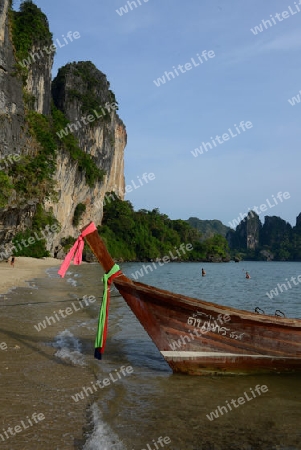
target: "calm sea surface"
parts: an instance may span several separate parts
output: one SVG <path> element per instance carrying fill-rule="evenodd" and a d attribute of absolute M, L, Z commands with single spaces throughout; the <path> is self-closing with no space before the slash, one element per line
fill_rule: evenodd
<path fill-rule="evenodd" d="M 48 269 L 48 278 L 31 281 L 29 288 L 20 288 L 5 296 L 0 296 L 0 343 L 6 343 L 7 350 L 0 350 L 1 415 L 0 432 L 0 448 L 12 450 L 69 450 L 73 449 L 94 450 L 254 450 L 301 450 L 301 376 L 194 377 L 174 375 L 144 330 L 121 297 L 114 290 L 110 310 L 109 333 L 104 360 L 94 360 L 94 342 L 102 289 L 102 271 L 98 263 L 70 268 L 64 280 L 57 277 L 56 269 Z M 290 278 L 301 276 L 301 263 L 242 262 L 224 264 L 170 263 L 156 269 L 138 278 L 141 282 L 206 300 L 253 311 L 257 306 L 271 315 L 279 308 L 288 317 L 301 317 L 301 284 L 294 285 Z M 214 419 L 210 413 L 234 400 L 255 389 L 256 385 L 267 385 L 268 391 Z M 143 268 L 143 263 L 125 263 L 120 266 L 128 276 Z M 273 299 L 266 295 L 279 284 L 287 285 Z M 78 300 L 85 296 L 96 296 L 97 302 L 86 304 Z M 69 307 L 69 315 L 63 318 L 57 313 Z M 44 419 L 35 421 L 32 417 L 34 413 L 43 415 Z M 200 277 L 202 267 L 207 271 L 206 277 Z M 251 280 L 245 280 L 245 271 L 250 272 Z M 45 320 L 45 327 L 37 326 Z"/>

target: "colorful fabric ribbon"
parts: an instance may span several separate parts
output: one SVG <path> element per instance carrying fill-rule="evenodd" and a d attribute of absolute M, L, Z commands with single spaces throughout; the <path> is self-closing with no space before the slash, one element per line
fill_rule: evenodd
<path fill-rule="evenodd" d="M 80 265 L 82 261 L 82 255 L 84 247 L 84 240 L 83 238 L 87 235 L 97 230 L 97 229 L 94 223 L 92 222 L 81 234 L 78 238 L 75 243 L 66 256 L 58 272 L 59 275 L 63 278 L 65 275 L 68 269 L 73 258 L 74 258 L 74 265 Z"/>
<path fill-rule="evenodd" d="M 116 263 L 109 272 L 103 275 L 103 286 L 104 284 L 103 298 L 100 310 L 97 333 L 95 341 L 95 350 L 94 357 L 98 359 L 102 359 L 107 337 L 108 325 L 108 317 L 110 298 L 110 287 L 114 278 L 122 274 L 121 270 Z M 78 238 L 75 243 L 66 256 L 58 272 L 58 273 L 63 279 L 73 259 L 75 265 L 80 265 L 82 260 L 82 254 L 84 246 L 84 237 L 97 230 L 96 225 L 92 222 L 81 234 Z"/>
<path fill-rule="evenodd" d="M 104 285 L 103 297 L 99 317 L 97 333 L 95 341 L 95 348 L 94 357 L 100 360 L 102 359 L 102 355 L 104 351 L 107 337 L 108 325 L 108 315 L 110 299 L 110 287 L 112 283 L 113 279 L 122 274 L 119 266 L 116 263 L 109 272 L 103 275 L 103 287 Z"/>

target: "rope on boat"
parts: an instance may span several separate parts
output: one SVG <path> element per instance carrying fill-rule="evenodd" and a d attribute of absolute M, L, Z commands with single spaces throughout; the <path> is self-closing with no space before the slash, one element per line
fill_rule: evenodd
<path fill-rule="evenodd" d="M 275 312 L 275 316 L 277 317 L 281 317 L 286 318 L 285 312 L 284 314 L 281 310 L 277 309 Z M 259 314 L 265 314 L 265 311 L 258 307 L 256 307 L 255 310 L 256 313 Z"/>

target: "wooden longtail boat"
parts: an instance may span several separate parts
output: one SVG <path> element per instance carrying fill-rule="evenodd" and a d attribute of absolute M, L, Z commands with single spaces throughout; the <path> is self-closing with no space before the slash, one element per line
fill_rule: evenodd
<path fill-rule="evenodd" d="M 194 375 L 276 373 L 292 373 L 301 371 L 301 320 L 268 315 L 264 315 L 224 306 L 173 293 L 132 280 L 122 274 L 113 280 L 116 287 L 174 372 Z M 96 230 L 84 237 L 107 274 L 115 264 L 99 234 Z"/>

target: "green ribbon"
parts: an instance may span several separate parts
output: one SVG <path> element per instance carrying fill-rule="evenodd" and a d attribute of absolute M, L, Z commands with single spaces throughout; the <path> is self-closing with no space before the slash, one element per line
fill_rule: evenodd
<path fill-rule="evenodd" d="M 104 285 L 103 297 L 100 311 L 99 316 L 97 333 L 95 341 L 95 348 L 99 348 L 103 347 L 104 334 L 104 330 L 106 322 L 107 316 L 107 303 L 108 285 L 108 281 L 110 277 L 119 271 L 120 271 L 120 267 L 116 264 L 115 263 L 111 270 L 103 275 L 103 287 Z"/>

